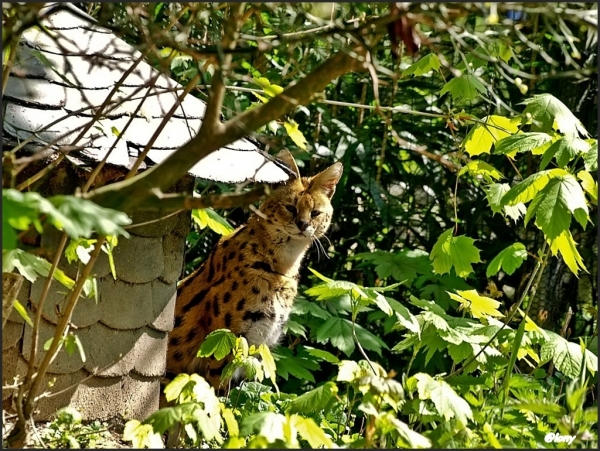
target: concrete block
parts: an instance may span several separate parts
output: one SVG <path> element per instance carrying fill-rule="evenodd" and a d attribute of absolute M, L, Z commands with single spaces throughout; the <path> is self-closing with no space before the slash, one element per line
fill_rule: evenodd
<path fill-rule="evenodd" d="M 97 304 L 94 298 L 90 299 L 82 296 L 75 307 L 71 321 L 76 327 L 83 328 L 95 323 L 101 318 L 102 312 L 101 297 Z M 66 296 L 70 291 L 61 284 L 53 280 L 44 304 L 42 314 L 43 318 L 56 325 L 58 319 L 57 310 L 64 311 L 66 304 Z M 32 285 L 30 299 L 33 309 L 37 309 L 46 278 L 39 278 Z"/>
<path fill-rule="evenodd" d="M 185 246 L 185 239 L 175 234 L 169 234 L 163 237 L 164 269 L 160 277 L 165 282 L 169 284 L 177 282 L 180 278 L 183 270 Z"/>
<path fill-rule="evenodd" d="M 19 324 L 11 321 L 7 321 L 3 330 L 2 331 L 2 350 L 3 352 L 9 348 L 16 347 L 18 342 L 23 336 L 23 331 L 25 326 L 24 323 Z"/>
<path fill-rule="evenodd" d="M 140 237 L 131 235 L 130 239 L 125 239 L 121 238 L 118 245 L 113 252 L 114 255 L 117 277 L 127 282 L 136 283 L 143 283 L 148 282 L 160 276 L 164 269 L 164 260 L 162 246 L 162 239 L 153 237 L 149 238 Z"/>
<path fill-rule="evenodd" d="M 98 290 L 100 294 L 100 302 L 102 306 L 101 322 L 110 328 L 122 330 L 132 330 L 137 329 L 151 323 L 155 317 L 153 314 L 153 303 L 152 282 L 135 284 L 124 282 L 120 280 L 115 281 L 109 276 L 98 282 Z"/>
<path fill-rule="evenodd" d="M 176 297 L 177 292 L 176 283 L 166 284 L 156 279 L 152 284 L 153 312 L 153 317 L 154 319 L 150 326 L 158 331 L 169 332 L 173 329 Z"/>
<path fill-rule="evenodd" d="M 64 347 L 62 347 L 53 362 L 49 367 L 49 372 L 60 374 L 72 373 L 82 368 L 84 364 L 78 351 L 70 355 L 67 353 Z M 55 329 L 55 325 L 42 318 L 40 324 L 37 357 L 35 364 L 39 366 L 46 353 L 43 349 L 45 343 L 54 336 Z M 22 354 L 27 362 L 31 358 L 32 328 L 25 327 L 23 337 L 23 345 Z M 74 334 L 78 336 L 82 342 L 84 353 L 88 356 L 91 350 L 91 346 L 87 345 L 82 339 L 85 335 L 86 328 L 77 330 L 71 330 Z"/>
<path fill-rule="evenodd" d="M 178 220 L 175 227 L 173 229 L 172 233 L 176 235 L 184 238 L 188 235 L 191 230 L 192 224 L 191 214 L 189 211 L 185 211 L 177 215 Z"/>
<path fill-rule="evenodd" d="M 133 228 L 131 225 L 128 230 L 131 234 L 144 237 L 161 237 L 170 233 L 177 223 L 179 215 L 175 215 L 167 216 L 167 214 L 157 214 L 156 212 L 146 211 L 136 211 L 131 214 Z M 149 222 L 151 223 L 145 225 L 135 226 L 137 224 L 145 223 Z"/>
<path fill-rule="evenodd" d="M 112 377 L 125 375 L 135 368 L 137 372 L 143 375 L 154 375 L 159 376 L 164 374 L 167 337 L 166 333 L 160 332 L 147 327 L 134 330 L 116 330 L 108 328 L 100 322 L 81 332 L 79 336 L 88 357 L 84 367 L 88 371 L 103 377 Z"/>
<path fill-rule="evenodd" d="M 2 386 L 5 386 L 14 384 L 14 377 L 20 374 L 22 378 L 25 373 L 21 372 L 18 372 L 18 364 L 20 357 L 17 347 L 11 347 L 2 350 Z M 3 401 L 17 391 L 10 389 L 2 389 L 2 399 Z M 3 342 L 4 344 L 4 337 Z"/>

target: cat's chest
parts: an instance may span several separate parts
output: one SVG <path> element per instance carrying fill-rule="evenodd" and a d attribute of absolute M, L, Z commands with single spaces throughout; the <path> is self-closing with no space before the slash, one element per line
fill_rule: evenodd
<path fill-rule="evenodd" d="M 291 302 L 287 299 L 279 299 L 276 294 L 271 304 L 265 310 L 265 315 L 256 321 L 252 321 L 247 324 L 247 330 L 244 334 L 250 345 L 258 346 L 262 344 L 272 347 L 277 344 L 282 334 L 283 328 L 288 321 L 292 306 Z"/>

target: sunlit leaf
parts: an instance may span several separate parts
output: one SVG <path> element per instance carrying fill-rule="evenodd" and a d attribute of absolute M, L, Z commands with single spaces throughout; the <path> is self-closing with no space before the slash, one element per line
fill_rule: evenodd
<path fill-rule="evenodd" d="M 485 318 L 489 316 L 500 317 L 504 316 L 501 312 L 497 310 L 500 305 L 500 302 L 488 297 L 483 296 L 478 294 L 477 290 L 468 290 L 460 291 L 460 290 L 455 293 L 448 293 L 451 298 L 462 304 L 463 308 L 471 313 L 476 318 Z"/>
<path fill-rule="evenodd" d="M 206 336 L 206 338 L 203 342 L 197 354 L 198 357 L 208 357 L 212 355 L 218 360 L 221 360 L 231 352 L 236 343 L 236 336 L 228 330 L 224 329 L 217 329 Z"/>
<path fill-rule="evenodd" d="M 221 235 L 227 235 L 234 231 L 234 229 L 227 221 L 211 208 L 206 208 L 202 209 L 196 209 L 192 210 L 192 219 L 198 224 L 201 229 L 208 227 L 215 232 Z"/>
<path fill-rule="evenodd" d="M 426 55 L 414 63 L 402 72 L 403 76 L 413 75 L 414 76 L 421 76 L 426 74 L 432 71 L 432 70 L 439 71 L 441 64 L 439 59 L 436 53 L 431 53 Z"/>
<path fill-rule="evenodd" d="M 454 267 L 457 275 L 464 278 L 473 272 L 472 263 L 476 263 L 481 262 L 478 249 L 474 246 L 474 240 L 465 236 L 453 237 L 453 228 L 441 234 L 431 252 L 430 257 L 431 261 L 432 259 L 434 271 L 439 274 L 443 274 L 449 272 L 452 267 Z"/>
<path fill-rule="evenodd" d="M 561 168 L 563 168 L 580 153 L 587 153 L 590 149 L 590 144 L 586 141 L 576 136 L 568 135 L 559 139 L 550 146 L 546 150 L 540 163 L 540 169 L 544 170 L 552 158 L 555 158 L 557 165 Z"/>
<path fill-rule="evenodd" d="M 558 130 L 564 134 L 569 135 L 575 135 L 579 134 L 585 137 L 590 136 L 583 125 L 563 103 L 551 94 L 546 93 L 532 96 L 521 103 L 527 105 L 523 112 L 523 116 L 531 115 L 534 131 L 549 132 L 553 130 Z"/>
<path fill-rule="evenodd" d="M 473 160 L 469 162 L 469 163 L 462 167 L 458 174 L 460 176 L 468 172 L 475 177 L 479 176 L 484 178 L 488 183 L 491 183 L 493 179 L 498 180 L 504 178 L 503 174 L 491 165 L 481 160 Z"/>
<path fill-rule="evenodd" d="M 576 247 L 576 244 L 570 231 L 571 230 L 564 230 L 558 237 L 549 240 L 550 247 L 552 255 L 556 255 L 560 252 L 563 259 L 569 268 L 574 274 L 578 274 L 580 269 L 587 270 L 584 264 L 583 260 Z"/>
<path fill-rule="evenodd" d="M 519 121 L 501 116 L 492 115 L 484 118 L 481 122 L 476 123 L 464 139 L 462 146 L 469 155 L 473 156 L 485 153 L 490 153 L 493 144 L 502 139 L 505 138 L 518 130 Z"/>
<path fill-rule="evenodd" d="M 306 146 L 307 142 L 303 134 L 299 129 L 299 125 L 295 122 L 291 121 L 285 121 L 283 125 L 288 135 L 296 145 L 301 149 L 306 150 Z"/>
<path fill-rule="evenodd" d="M 417 382 L 417 388 L 420 399 L 430 399 L 433 403 L 438 413 L 444 417 L 446 421 L 455 418 L 460 421 L 463 425 L 467 425 L 468 420 L 473 420 L 473 414 L 469 404 L 454 391 L 451 386 L 444 381 L 440 380 L 436 380 L 427 374 L 423 373 L 417 373 L 414 377 Z"/>
<path fill-rule="evenodd" d="M 517 242 L 509 246 L 500 252 L 489 264 L 485 275 L 489 278 L 497 274 L 501 269 L 510 276 L 516 271 L 527 258 L 527 252 L 525 246 L 521 243 Z"/>
<path fill-rule="evenodd" d="M 446 93 L 450 93 L 455 102 L 460 102 L 474 100 L 479 95 L 485 94 L 487 90 L 485 86 L 479 78 L 472 74 L 465 74 L 452 79 L 443 86 L 440 92 L 440 96 Z"/>
<path fill-rule="evenodd" d="M 292 400 L 290 404 L 290 413 L 302 413 L 306 414 L 315 412 L 322 411 L 333 397 L 337 394 L 338 389 L 334 382 L 327 382 L 318 387 L 306 392 Z"/>
<path fill-rule="evenodd" d="M 542 154 L 551 144 L 552 138 L 548 133 L 531 132 L 529 133 L 520 133 L 508 136 L 496 142 L 494 153 L 507 155 L 513 158 L 518 153 L 527 152 L 531 152 L 534 154 Z"/>

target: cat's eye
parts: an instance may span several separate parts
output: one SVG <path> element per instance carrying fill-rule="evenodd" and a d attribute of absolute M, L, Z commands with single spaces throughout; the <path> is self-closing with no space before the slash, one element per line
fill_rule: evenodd
<path fill-rule="evenodd" d="M 295 207 L 291 205 L 284 206 L 291 214 L 295 216 L 297 212 L 296 208 Z"/>
<path fill-rule="evenodd" d="M 311 211 L 311 217 L 314 217 L 312 218 L 319 216 L 321 213 L 321 211 L 320 211 L 315 210 Z"/>

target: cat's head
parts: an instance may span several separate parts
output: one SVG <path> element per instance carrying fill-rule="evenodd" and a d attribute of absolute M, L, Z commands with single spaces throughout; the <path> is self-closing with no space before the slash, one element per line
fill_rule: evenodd
<path fill-rule="evenodd" d="M 331 201 L 337 184 L 343 172 L 343 165 L 338 162 L 313 177 L 301 177 L 297 166 L 291 154 L 287 151 L 283 151 L 277 157 L 284 162 L 296 173 L 297 177 L 289 181 L 284 185 L 274 190 L 261 206 L 259 211 L 266 216 L 265 220 L 268 226 L 282 232 L 295 239 L 307 240 L 312 237 L 319 238 L 325 234 L 330 225 L 333 212 Z"/>

